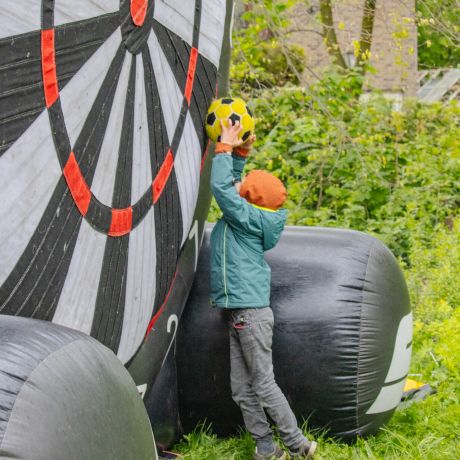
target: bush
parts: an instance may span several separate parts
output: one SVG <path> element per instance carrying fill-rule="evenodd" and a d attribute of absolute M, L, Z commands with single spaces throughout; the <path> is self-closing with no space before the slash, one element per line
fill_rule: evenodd
<path fill-rule="evenodd" d="M 425 105 L 410 100 L 401 112 L 393 111 L 391 102 L 380 97 L 373 98 L 367 102 L 360 102 L 358 98 L 361 86 L 360 76 L 352 73 L 332 73 L 310 89 L 294 87 L 265 91 L 250 103 L 255 114 L 258 141 L 246 169 L 268 169 L 286 184 L 288 191 L 289 224 L 345 227 L 368 232 L 378 236 L 399 256 L 408 261 L 414 239 L 427 243 L 432 238 L 437 224 L 448 224 L 458 213 L 460 202 L 460 107 L 457 103 Z M 210 215 L 212 220 L 218 216 L 218 210 L 214 207 Z"/>
<path fill-rule="evenodd" d="M 252 1 L 244 0 L 243 3 L 251 7 L 239 19 L 239 26 L 234 28 L 233 42 L 232 65 L 230 69 L 230 78 L 232 91 L 245 96 L 251 95 L 257 90 L 283 86 L 289 83 L 294 84 L 299 84 L 299 76 L 302 72 L 304 67 L 304 51 L 300 46 L 286 43 L 277 37 L 284 32 L 283 28 L 287 26 L 288 22 L 286 14 L 296 1 L 290 0 L 262 0 Z"/>
<path fill-rule="evenodd" d="M 424 0 L 416 2 L 418 33 L 418 51 L 419 67 L 424 68 L 453 67 L 458 67 L 460 62 L 460 23 L 459 4 L 457 0 Z"/>

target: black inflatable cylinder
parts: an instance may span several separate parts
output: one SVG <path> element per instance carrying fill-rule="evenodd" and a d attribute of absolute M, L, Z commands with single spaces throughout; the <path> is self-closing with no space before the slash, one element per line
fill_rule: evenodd
<path fill-rule="evenodd" d="M 401 397 L 405 378 L 409 369 L 412 334 L 412 319 L 407 288 L 401 270 L 391 252 L 377 239 L 359 232 L 337 229 L 290 227 L 285 230 L 277 247 L 265 255 L 272 270 L 271 306 L 275 316 L 273 355 L 276 380 L 286 395 L 299 420 L 309 418 L 310 425 L 329 429 L 331 434 L 346 438 L 373 433 L 390 418 Z M 224 311 L 209 307 L 209 228 L 206 234 L 195 280 L 178 334 L 178 364 L 181 419 L 187 432 L 200 420 L 209 420 L 219 434 L 232 434 L 242 422 L 238 409 L 231 399 L 229 380 L 229 357 L 227 332 Z"/>
<path fill-rule="evenodd" d="M 85 334 L 47 322 L 26 318 L 0 315 L 0 459 L 11 458 L 27 460 L 57 460 L 70 459 L 81 460 L 98 459 L 129 460 L 156 460 L 157 456 L 152 431 L 145 408 L 132 378 L 113 352 Z"/>

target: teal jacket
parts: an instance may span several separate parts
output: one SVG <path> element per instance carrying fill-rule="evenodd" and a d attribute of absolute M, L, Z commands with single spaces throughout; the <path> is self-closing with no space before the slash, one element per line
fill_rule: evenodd
<path fill-rule="evenodd" d="M 252 205 L 240 196 L 234 186 L 234 180 L 241 180 L 241 175 L 246 159 L 226 154 L 217 154 L 213 160 L 211 176 L 211 189 L 223 215 L 213 229 L 211 236 L 211 305 L 224 308 L 235 308 L 264 307 L 269 306 L 271 275 L 270 268 L 264 259 L 264 252 L 274 247 L 279 240 L 285 224 L 287 213 L 284 209 L 274 211 Z"/>

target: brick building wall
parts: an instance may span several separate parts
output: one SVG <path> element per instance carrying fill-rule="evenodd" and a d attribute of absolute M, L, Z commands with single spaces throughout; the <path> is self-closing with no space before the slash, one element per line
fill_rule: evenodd
<path fill-rule="evenodd" d="M 415 0 L 377 0 L 370 63 L 376 69 L 376 73 L 367 75 L 367 85 L 381 90 L 386 93 L 399 94 L 412 97 L 416 95 L 417 87 L 417 31 L 415 21 Z M 293 12 L 289 29 L 286 37 L 289 42 L 298 44 L 304 48 L 306 68 L 302 76 L 302 82 L 307 84 L 320 76 L 324 68 L 330 64 L 331 59 L 323 40 L 318 0 L 310 0 L 308 7 L 305 3 L 298 4 Z M 354 42 L 360 39 L 364 0 L 335 0 L 333 4 L 334 23 L 338 41 L 343 55 L 348 62 L 352 61 L 354 56 Z"/>

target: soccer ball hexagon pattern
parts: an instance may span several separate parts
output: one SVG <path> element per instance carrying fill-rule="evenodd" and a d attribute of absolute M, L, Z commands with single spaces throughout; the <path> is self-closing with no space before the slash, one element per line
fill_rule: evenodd
<path fill-rule="evenodd" d="M 221 130 L 220 120 L 230 119 L 233 123 L 238 121 L 242 124 L 243 129 L 239 136 L 239 137 L 245 141 L 254 133 L 254 120 L 250 110 L 242 99 L 236 98 L 224 97 L 213 101 L 209 107 L 206 119 L 206 132 L 208 136 L 212 141 L 217 142 L 220 140 Z"/>

